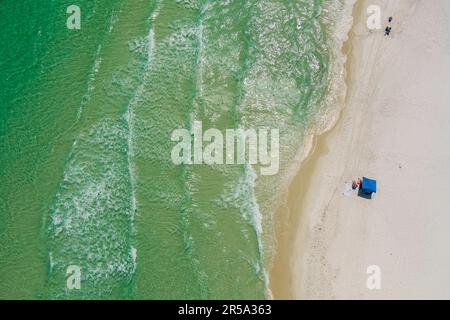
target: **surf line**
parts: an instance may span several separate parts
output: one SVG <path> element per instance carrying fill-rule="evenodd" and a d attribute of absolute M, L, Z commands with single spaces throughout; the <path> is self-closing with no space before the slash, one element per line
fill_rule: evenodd
<path fill-rule="evenodd" d="M 261 164 L 260 171 L 261 175 L 273 175 L 279 172 L 279 129 L 270 129 L 270 149 L 269 146 L 269 129 L 265 128 L 259 129 L 225 129 L 225 142 L 224 136 L 220 130 L 214 128 L 210 128 L 203 133 L 201 121 L 194 121 L 193 128 L 193 133 L 186 129 L 177 129 L 172 132 L 171 141 L 179 142 L 172 148 L 171 155 L 172 162 L 176 165 L 184 164 L 191 165 L 208 164 L 206 165 L 241 164 L 249 163 L 250 165 Z M 225 154 L 225 164 L 224 161 L 224 152 Z"/>

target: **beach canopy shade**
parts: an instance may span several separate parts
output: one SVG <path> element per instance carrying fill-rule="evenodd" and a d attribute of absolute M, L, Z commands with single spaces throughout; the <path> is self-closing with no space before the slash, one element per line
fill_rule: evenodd
<path fill-rule="evenodd" d="M 362 191 L 367 194 L 377 193 L 376 192 L 377 184 L 376 180 L 371 179 L 364 177 L 363 176 L 362 183 Z"/>

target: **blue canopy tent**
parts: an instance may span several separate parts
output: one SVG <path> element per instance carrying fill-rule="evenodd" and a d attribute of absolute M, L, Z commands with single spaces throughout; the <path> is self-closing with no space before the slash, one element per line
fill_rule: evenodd
<path fill-rule="evenodd" d="M 363 176 L 362 183 L 362 187 L 361 185 L 362 190 L 365 194 L 369 194 L 376 193 L 377 185 L 377 184 L 376 180 L 371 179 L 364 177 Z"/>

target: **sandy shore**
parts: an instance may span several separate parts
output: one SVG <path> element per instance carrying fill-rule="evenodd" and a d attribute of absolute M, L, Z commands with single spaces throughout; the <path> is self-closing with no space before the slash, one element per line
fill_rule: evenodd
<path fill-rule="evenodd" d="M 450 201 L 445 182 L 450 176 L 450 35 L 448 28 L 450 17 L 450 0 L 419 1 L 359 0 L 354 11 L 355 21 L 348 44 L 347 82 L 349 87 L 345 107 L 338 122 L 332 130 L 316 139 L 315 148 L 291 183 L 286 206 L 280 209 L 280 213 L 289 213 L 289 219 L 278 228 L 278 253 L 270 276 L 272 293 L 275 299 L 287 298 L 304 299 L 380 299 L 450 298 Z M 371 200 L 358 197 L 356 192 L 344 196 L 345 184 L 361 176 L 376 178 L 378 182 L 378 191 Z M 373 4 L 381 6 L 384 28 L 390 15 L 394 17 L 391 37 L 385 37 L 382 30 L 369 32 L 366 26 L 366 8 Z M 368 290 L 367 285 L 367 267 L 377 265 L 381 272 L 381 290 Z"/>

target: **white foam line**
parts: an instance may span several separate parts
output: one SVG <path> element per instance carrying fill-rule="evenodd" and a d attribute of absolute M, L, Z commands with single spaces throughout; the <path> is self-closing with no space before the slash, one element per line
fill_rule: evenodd
<path fill-rule="evenodd" d="M 102 60 L 100 57 L 102 47 L 101 43 L 97 48 L 96 52 L 94 56 L 95 57 L 93 66 L 92 66 L 88 81 L 87 90 L 85 94 L 83 95 L 82 99 L 77 115 L 77 121 L 80 119 L 85 105 L 89 102 L 91 94 L 94 90 L 95 88 L 94 84 L 96 77 L 97 72 L 100 68 Z"/>
<path fill-rule="evenodd" d="M 83 100 L 86 96 L 86 100 L 81 102 L 77 115 L 77 121 L 80 119 L 85 105 L 89 102 L 92 91 L 95 89 L 94 83 L 96 78 L 95 76 L 100 68 L 102 61 L 100 57 L 102 46 L 103 45 L 99 44 L 96 51 L 95 56 L 94 63 L 89 76 L 87 92 L 83 96 Z M 110 18 L 110 23 L 108 33 L 111 33 L 118 19 L 117 13 L 113 12 Z"/>
<path fill-rule="evenodd" d="M 248 162 L 245 166 L 246 175 L 246 179 L 251 189 L 251 196 L 248 200 L 251 205 L 251 223 L 257 235 L 258 245 L 261 262 L 263 258 L 263 245 L 261 237 L 263 232 L 262 223 L 262 216 L 257 200 L 255 193 L 256 180 L 257 176 L 252 166 Z M 261 266 L 263 273 L 265 273 L 263 266 Z"/>
<path fill-rule="evenodd" d="M 203 19 L 200 19 L 199 25 L 197 31 L 197 37 L 199 45 L 199 49 L 197 59 L 197 79 L 196 83 L 198 95 L 201 96 L 203 93 L 203 88 L 202 84 L 203 80 L 202 73 L 203 75 L 203 64 L 202 57 L 204 53 L 203 34 Z M 202 15 L 207 11 L 209 7 L 209 3 L 206 3 L 201 10 L 201 15 Z"/>
<path fill-rule="evenodd" d="M 203 94 L 203 85 L 202 87 L 203 79 L 203 66 L 202 57 L 204 53 L 203 34 L 203 22 L 202 15 L 207 11 L 209 7 L 209 3 L 206 3 L 201 10 L 201 15 L 198 27 L 197 26 L 196 34 L 198 42 L 199 47 L 196 62 L 196 69 L 195 74 L 196 90 L 195 95 L 192 101 L 193 101 L 194 112 L 191 113 L 190 126 L 191 131 L 193 127 L 193 123 L 195 120 L 195 106 L 196 102 Z"/>
<path fill-rule="evenodd" d="M 132 135 L 133 125 L 133 116 L 131 103 L 128 105 L 127 116 L 128 133 L 127 142 L 128 147 L 127 158 L 128 168 L 130 180 L 131 190 L 131 205 L 132 219 L 133 221 L 136 211 L 136 203 L 135 190 L 134 171 L 132 167 L 132 163 L 133 147 Z"/>
<path fill-rule="evenodd" d="M 148 51 L 147 55 L 148 57 L 147 64 L 147 68 L 150 64 L 153 56 L 154 40 L 154 27 L 155 21 L 159 14 L 161 7 L 161 5 L 162 1 L 158 1 L 155 9 L 151 15 L 150 19 L 151 23 L 151 27 L 149 33 L 147 37 L 148 45 Z"/>
<path fill-rule="evenodd" d="M 146 65 L 142 83 L 138 87 L 133 97 L 127 107 L 127 116 L 126 118 L 128 130 L 127 141 L 127 145 L 128 149 L 127 156 L 128 169 L 130 181 L 131 195 L 131 227 L 133 227 L 135 215 L 136 215 L 137 207 L 135 173 L 133 166 L 132 158 L 134 154 L 133 145 L 133 130 L 134 132 L 133 119 L 134 115 L 133 110 L 139 98 L 144 90 L 144 86 L 148 77 L 153 55 L 154 45 L 154 22 L 159 13 L 161 1 L 158 1 L 156 8 L 151 16 L 151 26 L 147 38 L 148 42 L 147 47 L 147 63 Z M 130 253 L 132 257 L 133 261 L 134 270 L 136 270 L 137 260 L 137 250 L 135 247 L 131 247 Z"/>
<path fill-rule="evenodd" d="M 138 87 L 133 97 L 128 105 L 127 110 L 127 115 L 128 137 L 127 141 L 128 143 L 128 167 L 130 179 L 131 189 L 131 203 L 133 218 L 137 207 L 135 193 L 135 178 L 134 171 L 132 166 L 133 146 L 133 111 L 134 107 L 138 100 L 144 90 L 145 83 L 148 77 L 150 66 L 152 61 L 154 46 L 154 22 L 159 14 L 160 8 L 162 1 L 158 1 L 154 12 L 150 15 L 151 25 L 147 38 L 148 43 L 147 46 L 147 63 L 145 67 L 145 70 L 142 83 Z"/>

